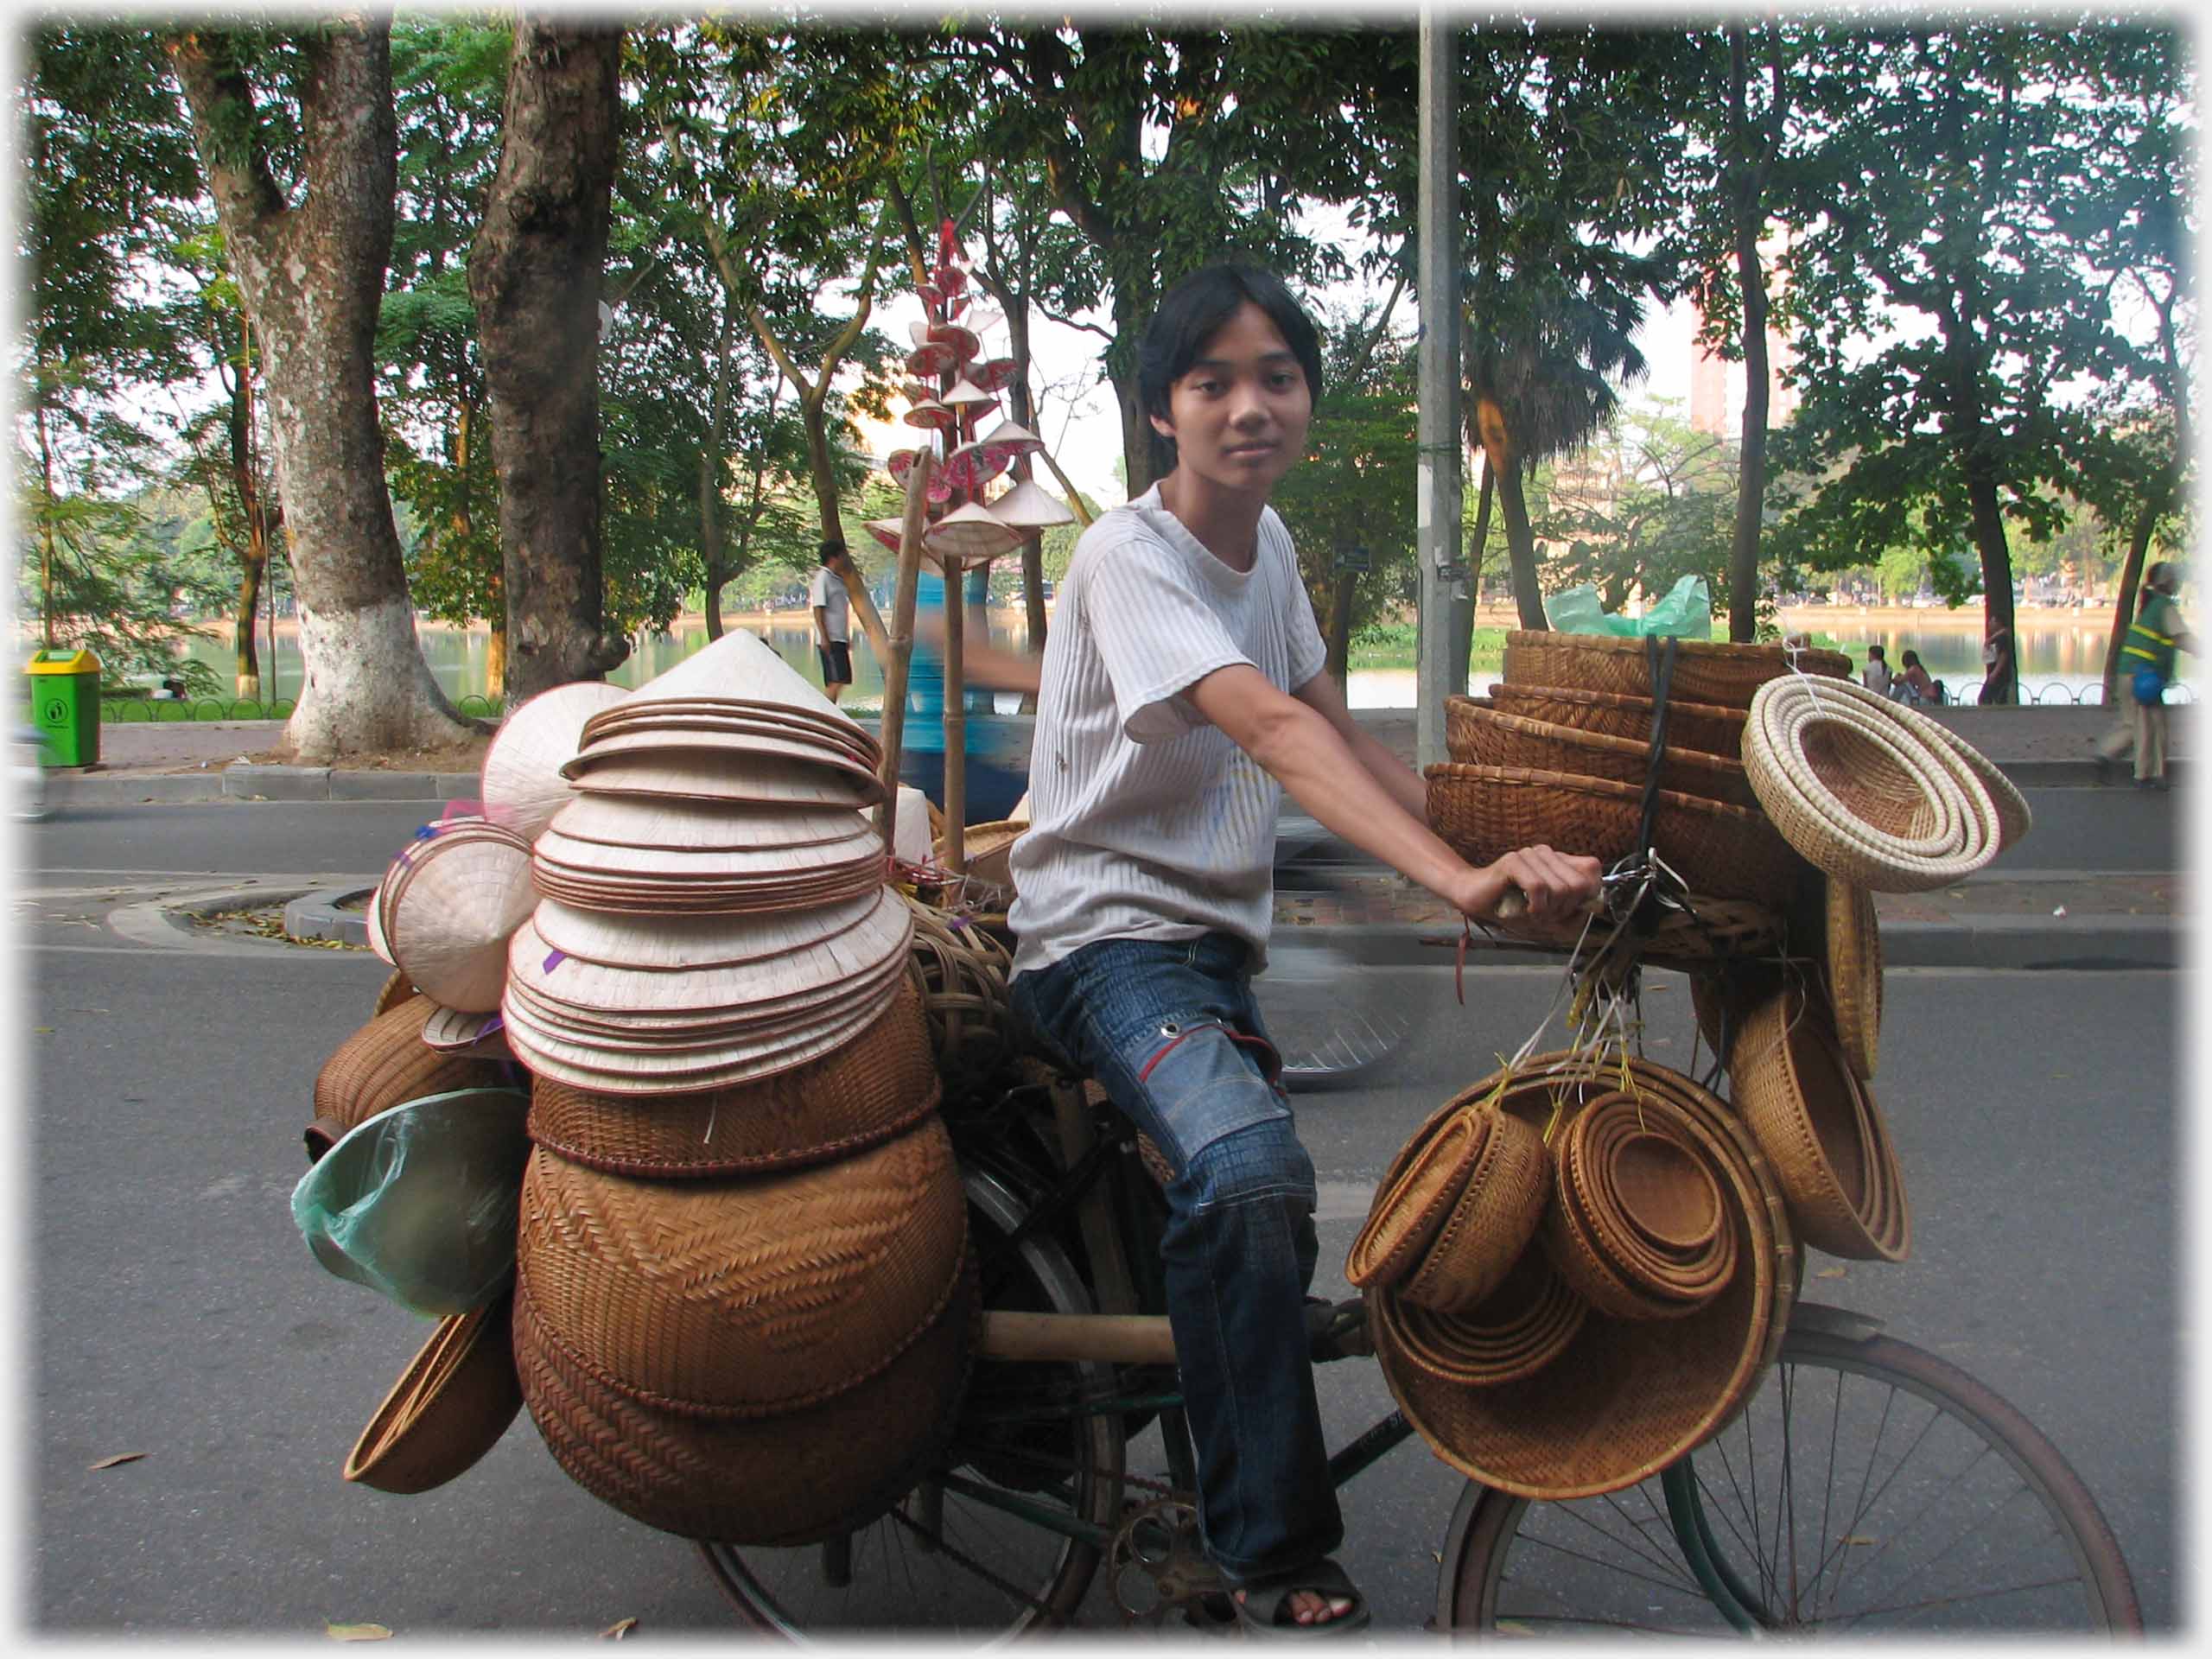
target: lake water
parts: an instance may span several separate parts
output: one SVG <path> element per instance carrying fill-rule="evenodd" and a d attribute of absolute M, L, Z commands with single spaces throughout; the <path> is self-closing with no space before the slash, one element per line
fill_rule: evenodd
<path fill-rule="evenodd" d="M 2108 618 L 2087 612 L 2083 623 L 2035 626 L 2020 630 L 2022 699 L 2039 702 L 2098 701 Z M 1894 670 L 1908 648 L 1916 651 L 1932 676 L 1945 682 L 1952 695 L 1971 700 L 1980 683 L 1979 632 L 1972 628 L 1872 629 L 1845 613 L 1815 625 L 1859 657 L 1867 643 L 1880 642 Z M 432 672 L 449 696 L 485 696 L 487 634 L 424 626 L 417 633 Z M 703 623 L 695 622 L 666 634 L 645 634 L 634 640 L 631 657 L 607 677 L 615 683 L 633 688 L 681 662 L 705 643 Z M 1410 652 L 1401 659 L 1356 668 L 1348 677 L 1347 699 L 1356 708 L 1414 708 L 1418 678 Z M 810 626 L 798 620 L 753 616 L 733 621 L 764 639 L 811 683 L 820 683 Z M 855 684 L 844 699 L 848 707 L 869 709 L 881 703 L 882 674 L 863 638 L 852 646 Z M 1027 632 L 1019 611 L 994 611 L 988 635 L 993 644 L 1013 652 L 1025 649 Z M 295 641 L 279 638 L 276 696 L 297 697 L 302 664 Z M 190 653 L 207 663 L 227 687 L 234 658 L 219 639 L 193 641 Z M 1480 694 L 1503 673 L 1498 653 L 1478 653 L 1471 667 L 1470 690 Z M 2177 702 L 2193 695 L 2187 676 L 2177 681 Z M 269 650 L 264 638 L 262 652 L 265 676 Z"/>

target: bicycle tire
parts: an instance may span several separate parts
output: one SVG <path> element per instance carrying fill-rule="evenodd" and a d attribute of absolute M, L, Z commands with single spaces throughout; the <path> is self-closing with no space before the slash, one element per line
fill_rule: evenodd
<path fill-rule="evenodd" d="M 967 1499 L 935 1478 L 918 1484 L 891 1513 L 831 1543 L 796 1549 L 759 1549 L 706 1541 L 697 1547 L 710 1573 L 744 1623 L 761 1632 L 797 1641 L 852 1642 L 873 1631 L 909 1630 L 989 1644 L 1071 1621 L 1094 1577 L 1103 1552 L 1091 1545 Z M 1025 1397 L 1048 1403 L 1056 1381 L 1098 1395 L 1111 1391 L 1111 1367 L 995 1364 L 980 1362 L 971 1377 L 962 1421 L 972 1422 L 979 1400 L 996 1402 L 1002 1425 L 998 1431 L 956 1429 L 952 1446 L 931 1474 L 982 1481 L 1023 1498 L 1070 1510 L 1090 1524 L 1110 1529 L 1119 1519 L 1126 1443 L 1118 1417 L 1094 1411 L 1060 1412 L 1031 1430 L 1005 1431 L 1003 1420 L 1018 1420 Z M 1094 1311 L 1084 1283 L 1055 1239 L 1038 1231 L 1018 1245 L 1020 1279 L 987 1294 L 988 1305 L 1085 1313 Z M 1011 1236 L 1029 1207 L 1006 1180 L 973 1168 L 963 1172 L 975 1236 Z"/>
<path fill-rule="evenodd" d="M 2141 1631 L 2141 1611 L 2124 1558 L 2094 1497 L 2049 1440 L 2014 1408 L 1955 1366 L 1895 1338 L 1792 1327 L 1775 1367 L 1741 1414 L 1688 1460 L 1721 1579 L 1748 1589 L 1748 1623 L 1764 1630 L 1865 1630 L 1886 1612 L 1908 1630 Z M 1446 1628 L 1522 1632 L 1543 1627 L 1654 1630 L 1704 1637 L 1728 1634 L 1732 1623 L 1683 1561 L 1656 1477 L 1624 1492 L 1569 1503 L 1532 1503 L 1470 1482 L 1452 1520 L 1440 1575 L 1437 1621 Z M 1938 1504 L 1967 1529 L 1930 1554 L 1916 1545 L 1888 1565 L 1905 1576 L 1867 1580 L 1868 1603 L 1839 1604 L 1850 1581 L 1872 1570 Z M 2005 1579 L 1955 1576 L 1993 1557 L 1990 1541 L 1970 1541 L 2001 1522 Z M 1931 1443 L 1937 1471 L 1921 1471 L 1890 1501 L 1909 1461 Z M 1837 1452 L 1845 1428 L 1862 1437 L 1872 1423 L 1864 1463 Z M 1824 1463 L 1827 1491 L 1805 1493 L 1799 1471 Z M 1957 1564 L 1916 1590 L 1911 1582 L 1964 1548 Z M 1839 1532 L 1834 1501 L 1840 1481 L 1853 1487 Z M 1802 1545 L 1815 1497 L 1821 1499 L 1813 1548 Z M 1917 1497 L 1928 1506 L 1897 1528 L 1901 1503 Z M 1894 1464 L 1881 1462 L 1885 1443 L 1906 1442 Z M 1959 1583 L 1954 1594 L 1930 1593 L 1944 1582 Z"/>

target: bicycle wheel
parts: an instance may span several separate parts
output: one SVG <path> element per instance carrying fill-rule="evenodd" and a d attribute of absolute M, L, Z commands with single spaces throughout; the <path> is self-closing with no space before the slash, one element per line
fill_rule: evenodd
<path fill-rule="evenodd" d="M 1448 1626 L 1524 1633 L 1637 1630 L 1708 1637 L 1737 1629 L 1997 1633 L 2141 1630 L 2140 1612 L 2123 1557 L 2092 1497 L 2047 1439 L 2014 1409 L 1957 1368 L 1900 1341 L 1793 1325 L 1777 1364 L 1739 1416 L 1676 1470 L 1618 1493 L 1567 1503 L 1532 1503 L 1470 1483 L 1453 1519 L 1440 1581 L 1439 1621 Z M 1670 1494 L 1711 1559 L 1718 1594 L 1710 1594 L 1687 1560 L 1669 1513 Z"/>
<path fill-rule="evenodd" d="M 872 1630 L 912 1630 L 984 1643 L 1071 1620 L 1096 1573 L 1101 1549 L 1046 1523 L 1058 1518 L 1109 1534 L 1118 1520 L 1125 1445 L 1119 1418 L 1086 1404 L 1113 1391 L 1110 1366 L 977 1363 L 950 1446 L 936 1468 L 887 1516 L 823 1545 L 779 1550 L 702 1542 L 699 1548 L 716 1580 L 747 1624 L 795 1639 L 849 1640 Z M 973 1242 L 984 1263 L 986 1306 L 1068 1313 L 1092 1312 L 1090 1294 L 1058 1244 L 1040 1230 L 1005 1251 L 1027 1211 L 1008 1184 L 978 1170 L 965 1171 Z"/>

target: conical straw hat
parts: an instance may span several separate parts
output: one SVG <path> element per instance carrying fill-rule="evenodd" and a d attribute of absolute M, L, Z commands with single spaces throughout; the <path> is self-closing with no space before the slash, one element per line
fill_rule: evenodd
<path fill-rule="evenodd" d="M 506 715 L 488 747 L 480 772 L 480 794 L 486 817 L 531 841 L 574 792 L 558 768 L 575 753 L 583 724 L 592 714 L 624 698 L 624 690 L 601 681 L 580 681 L 556 687 L 526 700 Z"/>
<path fill-rule="evenodd" d="M 872 827 L 866 817 L 850 808 L 764 807 L 740 812 L 698 803 L 615 796 L 579 796 L 548 827 L 566 839 L 632 848 L 659 847 L 688 851 L 738 848 L 813 847 L 842 842 Z"/>
<path fill-rule="evenodd" d="M 543 900 L 535 907 L 519 938 L 534 932 L 550 950 L 595 963 L 632 970 L 670 971 L 762 963 L 795 957 L 857 931 L 863 946 L 895 922 L 903 906 L 892 903 L 888 889 L 880 889 L 840 904 L 786 917 L 753 918 L 702 918 L 690 922 L 658 918 L 644 925 Z"/>
<path fill-rule="evenodd" d="M 502 1058 L 493 1047 L 487 1052 L 487 1046 L 496 1045 L 499 1015 L 498 1012 L 467 1012 L 434 1005 L 423 1027 L 421 1039 L 428 1047 L 444 1052 L 472 1052 L 489 1059 Z"/>
<path fill-rule="evenodd" d="M 880 866 L 881 841 L 863 821 L 847 839 L 799 847 L 775 845 L 721 849 L 681 849 L 661 847 L 634 848 L 569 839 L 550 827 L 532 850 L 533 860 L 556 871 L 671 878 L 747 878 L 802 880 L 863 867 Z"/>
<path fill-rule="evenodd" d="M 893 552 L 899 551 L 903 533 L 903 519 L 893 518 L 865 521 L 863 526 L 880 543 Z"/>
<path fill-rule="evenodd" d="M 880 755 L 872 740 L 853 740 L 767 712 L 671 707 L 613 716 L 587 741 L 594 746 L 627 736 L 647 734 L 688 740 L 694 735 L 759 740 L 774 743 L 796 743 L 819 750 L 826 760 L 853 764 L 872 774 L 880 764 Z"/>
<path fill-rule="evenodd" d="M 1014 456 L 1041 452 L 1046 447 L 1034 433 L 1011 419 L 1002 422 L 981 440 L 988 444 L 1007 449 Z"/>
<path fill-rule="evenodd" d="M 966 411 L 995 404 L 995 395 L 985 391 L 966 378 L 961 378 L 949 390 L 940 395 L 939 402 L 948 409 Z"/>
<path fill-rule="evenodd" d="M 764 700 L 673 696 L 632 707 L 608 707 L 585 722 L 578 748 L 604 733 L 632 728 L 657 721 L 680 722 L 701 716 L 785 728 L 783 734 L 795 738 L 825 739 L 872 761 L 881 756 L 875 738 L 846 716 L 833 718 L 816 712 Z"/>
<path fill-rule="evenodd" d="M 413 859 L 386 920 L 386 936 L 398 966 L 422 991 L 442 1007 L 472 1013 L 496 1009 L 505 970 L 507 941 L 537 902 L 529 876 L 529 846 L 519 836 L 486 827 L 489 834 L 455 835 L 432 841 Z"/>
<path fill-rule="evenodd" d="M 579 796 L 705 803 L 858 808 L 872 804 L 884 794 L 880 780 L 861 781 L 802 760 L 754 755 L 735 766 L 726 758 L 679 751 L 603 756 L 580 767 L 574 779 Z"/>
<path fill-rule="evenodd" d="M 1004 495 L 989 504 L 987 510 L 1001 523 L 1020 530 L 1040 528 L 1074 521 L 1074 514 L 1060 501 L 1031 480 L 1021 480 Z"/>
<path fill-rule="evenodd" d="M 1020 533 L 993 515 L 988 509 L 972 503 L 952 511 L 923 533 L 924 546 L 934 554 L 984 562 L 1011 550 L 1021 539 Z"/>
<path fill-rule="evenodd" d="M 880 1007 L 872 1003 L 858 1009 L 854 1019 L 774 1043 L 732 1048 L 722 1059 L 701 1059 L 696 1065 L 662 1065 L 647 1071 L 632 1062 L 637 1058 L 541 1038 L 528 1024 L 518 1022 L 510 1028 L 509 1042 L 530 1071 L 603 1093 L 650 1094 L 717 1089 L 772 1077 L 817 1058 L 851 1040 Z"/>
<path fill-rule="evenodd" d="M 948 321 L 931 325 L 928 331 L 931 341 L 950 347 L 957 362 L 965 365 L 974 359 L 981 349 L 981 342 L 976 333 L 962 324 Z"/>
<path fill-rule="evenodd" d="M 908 472 L 921 452 L 914 448 L 901 448 L 893 452 L 886 460 L 887 467 L 893 480 L 903 484 Z"/>
<path fill-rule="evenodd" d="M 649 757 L 658 760 L 689 754 L 697 765 L 715 764 L 703 757 L 717 757 L 719 764 L 733 771 L 743 771 L 766 761 L 799 762 L 826 776 L 847 782 L 846 804 L 871 804 L 882 797 L 883 785 L 869 766 L 846 754 L 831 753 L 813 743 L 787 739 L 696 730 L 669 729 L 631 732 L 595 740 L 563 769 L 581 790 L 591 787 L 587 777 L 594 767 L 608 762 Z"/>
<path fill-rule="evenodd" d="M 1014 379 L 1018 366 L 1015 359 L 1009 358 L 998 358 L 976 365 L 969 370 L 969 377 L 981 390 L 995 393 L 1006 388 Z"/>
<path fill-rule="evenodd" d="M 503 1001 L 503 1011 L 518 1010 L 537 1026 L 578 1040 L 594 1039 L 620 1039 L 619 1046 L 640 1039 L 683 1046 L 719 1038 L 755 1038 L 829 1016 L 891 993 L 902 976 L 911 977 L 905 957 L 893 955 L 864 974 L 848 978 L 834 978 L 784 996 L 721 1008 L 583 1007 L 534 988 L 528 974 L 511 975 Z M 565 982 L 563 975 L 552 975 L 543 982 L 549 986 Z"/>
<path fill-rule="evenodd" d="M 857 724 L 762 639 L 747 630 L 734 629 L 632 692 L 621 701 L 624 708 L 679 699 L 726 700 L 779 705 L 819 716 L 840 729 L 859 730 Z"/>
<path fill-rule="evenodd" d="M 1007 451 L 977 442 L 958 446 L 948 454 L 942 474 L 955 487 L 973 491 L 998 476 L 1012 464 L 1013 457 Z"/>
<path fill-rule="evenodd" d="M 905 423 L 919 428 L 935 429 L 950 427 L 957 423 L 957 416 L 955 411 L 940 402 L 933 399 L 916 402 L 905 414 L 902 418 Z"/>
<path fill-rule="evenodd" d="M 918 376 L 936 376 L 952 369 L 959 359 L 956 348 L 949 343 L 938 341 L 926 341 L 911 351 L 905 360 L 908 372 Z"/>

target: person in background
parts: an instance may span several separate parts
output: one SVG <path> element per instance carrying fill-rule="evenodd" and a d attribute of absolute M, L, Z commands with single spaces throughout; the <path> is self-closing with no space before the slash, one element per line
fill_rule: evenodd
<path fill-rule="evenodd" d="M 1891 695 L 1891 674 L 1885 658 L 1885 647 L 1878 643 L 1870 645 L 1867 649 L 1867 659 L 1860 676 L 1862 684 L 1868 690 L 1885 697 Z"/>
<path fill-rule="evenodd" d="M 1989 705 L 1999 701 L 2007 678 L 2012 652 L 2010 632 L 2001 627 L 1985 642 L 1982 653 L 1985 677 L 1977 698 L 1978 705 Z"/>
<path fill-rule="evenodd" d="M 988 632 L 988 564 L 966 571 L 962 655 L 965 743 L 963 821 L 969 824 L 1004 821 L 1029 787 L 1029 721 L 997 714 L 995 693 L 999 690 L 1034 693 L 1039 684 L 1039 662 L 992 645 Z M 925 563 L 918 575 L 914 629 L 908 670 L 907 712 L 900 739 L 900 782 L 920 790 L 939 812 L 944 812 L 946 739 L 944 686 L 945 584 L 941 575 Z"/>
<path fill-rule="evenodd" d="M 2196 652 L 2193 635 L 2187 630 L 2174 599 L 2178 585 L 2178 569 L 2171 562 L 2154 563 L 2145 575 L 2139 599 L 2139 612 L 2122 644 L 2118 664 L 2117 688 L 2123 710 L 2116 725 L 2097 745 L 2101 760 L 2114 761 L 2133 747 L 2135 787 L 2164 789 L 2168 721 L 2163 694 L 2172 676 L 2177 651 Z"/>
<path fill-rule="evenodd" d="M 1942 700 L 1941 684 L 1929 676 L 1915 649 L 1907 649 L 1902 656 L 1903 671 L 1901 677 L 1909 701 L 1916 704 L 1939 704 Z"/>
<path fill-rule="evenodd" d="M 842 578 L 851 565 L 848 550 L 842 540 L 826 539 L 820 543 L 819 569 L 812 579 L 809 598 L 824 692 L 833 704 L 840 701 L 842 691 L 850 686 L 853 677 L 850 659 L 849 596 Z"/>

